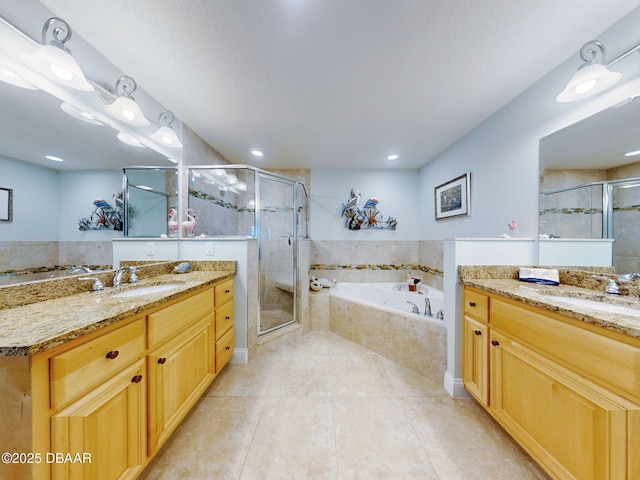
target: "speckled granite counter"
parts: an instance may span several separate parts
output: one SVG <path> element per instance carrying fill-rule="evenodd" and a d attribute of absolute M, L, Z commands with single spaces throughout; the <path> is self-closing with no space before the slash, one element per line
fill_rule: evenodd
<path fill-rule="evenodd" d="M 41 285 L 25 284 L 24 288 L 30 290 L 34 296 L 40 295 L 44 300 L 0 310 L 0 356 L 21 356 L 35 354 L 162 304 L 176 297 L 235 275 L 236 261 L 229 262 L 217 262 L 212 269 L 207 269 L 207 262 L 187 274 L 163 273 L 172 268 L 173 264 L 155 270 L 155 275 L 147 278 L 141 277 L 138 284 L 125 284 L 116 292 L 111 286 L 100 292 L 87 291 L 58 297 L 53 293 L 47 300 L 46 291 L 54 289 L 49 285 Z M 114 298 L 113 294 L 127 289 L 160 284 L 164 283 L 179 283 L 179 287 L 161 292 L 134 297 L 122 298 Z M 83 288 L 90 288 L 91 282 L 85 282 Z"/>
<path fill-rule="evenodd" d="M 465 285 L 469 286 L 573 318 L 588 323 L 635 337 L 640 339 L 640 300 L 637 293 L 637 283 L 626 290 L 629 295 L 614 296 L 604 294 L 604 278 L 615 278 L 611 269 L 582 270 L 560 269 L 561 286 L 540 285 L 522 282 L 517 279 L 518 267 L 490 267 L 460 266 L 459 271 L 460 281 Z M 588 299 L 638 309 L 639 317 L 603 311 L 583 306 L 576 306 L 561 300 L 562 296 Z"/>

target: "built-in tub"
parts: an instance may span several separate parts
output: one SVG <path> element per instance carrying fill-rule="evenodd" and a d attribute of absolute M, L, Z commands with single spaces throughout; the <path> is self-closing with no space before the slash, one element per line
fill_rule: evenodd
<path fill-rule="evenodd" d="M 423 375 L 441 382 L 446 368 L 446 329 L 443 321 L 437 318 L 437 313 L 443 309 L 443 292 L 431 287 L 419 284 L 416 292 L 410 292 L 406 283 L 344 283 L 340 282 L 331 288 L 329 311 L 329 330 L 342 336 Z M 432 317 L 424 315 L 426 298 L 430 300 Z M 412 313 L 413 307 L 408 301 L 418 306 L 420 314 Z"/>

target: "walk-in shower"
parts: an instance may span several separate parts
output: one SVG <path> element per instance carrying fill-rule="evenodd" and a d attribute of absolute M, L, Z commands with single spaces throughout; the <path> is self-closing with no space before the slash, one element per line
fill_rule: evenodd
<path fill-rule="evenodd" d="M 264 334 L 297 322 L 297 299 L 296 290 L 298 271 L 298 240 L 307 236 L 307 195 L 304 183 L 246 165 L 189 166 L 188 175 L 188 207 L 196 211 L 197 226 L 196 235 L 203 234 L 209 237 L 230 236 L 253 237 L 258 239 L 259 311 L 259 334 Z"/>
<path fill-rule="evenodd" d="M 617 180 L 594 182 L 541 193 L 540 198 L 540 233 L 559 238 L 614 239 L 613 248 L 613 266 L 621 273 L 640 270 L 640 177 Z"/>

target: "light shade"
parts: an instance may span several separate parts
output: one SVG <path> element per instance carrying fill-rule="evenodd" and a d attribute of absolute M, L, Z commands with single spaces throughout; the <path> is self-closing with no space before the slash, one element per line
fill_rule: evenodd
<path fill-rule="evenodd" d="M 49 44 L 38 48 L 35 52 L 23 55 L 24 60 L 39 73 L 49 79 L 61 84 L 83 91 L 92 91 L 93 87 L 87 80 L 82 72 L 80 67 L 72 55 L 62 48 Z"/>
<path fill-rule="evenodd" d="M 612 86 L 620 80 L 622 74 L 618 72 L 612 72 L 604 65 L 597 63 L 593 63 L 582 68 L 575 73 L 565 88 L 556 98 L 557 101 L 562 103 L 575 101 L 599 93 Z"/>
<path fill-rule="evenodd" d="M 112 103 L 105 106 L 105 110 L 113 117 L 119 120 L 134 126 L 142 127 L 146 127 L 150 125 L 149 120 L 144 115 L 140 108 L 133 99 L 127 96 L 120 96 Z"/>
<path fill-rule="evenodd" d="M 72 105 L 66 102 L 61 104 L 61 108 L 63 111 L 77 119 L 84 121 L 84 122 L 96 125 L 104 125 L 104 123 L 96 119 L 94 115 L 90 113 L 83 111 Z"/>
<path fill-rule="evenodd" d="M 117 133 L 117 138 L 124 143 L 136 147 L 144 147 L 144 146 L 137 137 L 128 133 L 122 132 Z"/>
<path fill-rule="evenodd" d="M 0 67 L 0 80 L 15 86 L 17 86 L 22 88 L 34 90 L 38 88 L 36 87 L 15 73 L 11 69 L 1 66 Z"/>
<path fill-rule="evenodd" d="M 162 145 L 172 148 L 181 148 L 182 144 L 178 138 L 174 130 L 168 126 L 162 125 L 152 135 L 151 133 L 151 138 L 156 142 Z"/>

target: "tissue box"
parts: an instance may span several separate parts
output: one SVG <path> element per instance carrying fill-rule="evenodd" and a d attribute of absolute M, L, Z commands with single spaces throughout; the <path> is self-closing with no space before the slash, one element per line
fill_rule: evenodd
<path fill-rule="evenodd" d="M 520 268 L 519 273 L 519 279 L 526 282 L 550 285 L 559 285 L 559 274 L 557 269 L 535 268 Z"/>

